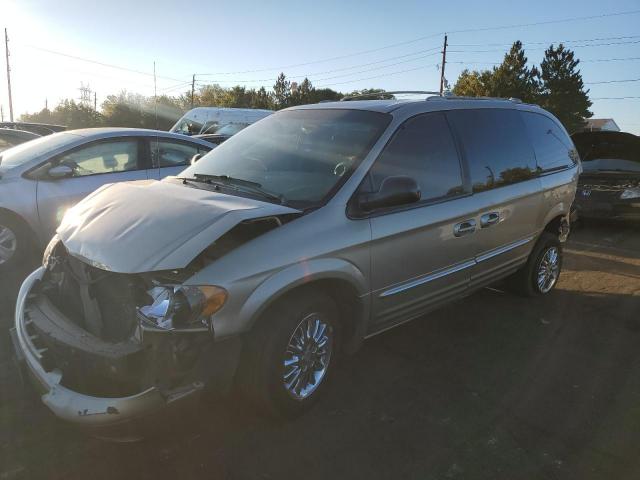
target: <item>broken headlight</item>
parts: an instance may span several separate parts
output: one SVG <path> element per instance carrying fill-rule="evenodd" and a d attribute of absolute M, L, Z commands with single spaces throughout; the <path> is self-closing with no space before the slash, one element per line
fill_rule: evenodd
<path fill-rule="evenodd" d="M 151 304 L 139 308 L 139 312 L 158 327 L 165 329 L 200 328 L 210 328 L 210 317 L 216 312 L 221 309 L 227 298 L 227 293 L 225 289 L 215 286 L 163 286 L 159 285 L 153 287 L 147 293 L 154 299 Z"/>

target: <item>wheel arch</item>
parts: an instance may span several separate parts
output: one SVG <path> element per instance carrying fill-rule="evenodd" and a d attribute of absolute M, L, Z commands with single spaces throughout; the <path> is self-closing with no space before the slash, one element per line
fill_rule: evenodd
<path fill-rule="evenodd" d="M 340 320 L 343 331 L 343 348 L 347 353 L 355 352 L 363 341 L 369 312 L 369 298 L 365 276 L 354 264 L 341 259 L 320 259 L 301 263 L 291 266 L 270 277 L 258 287 L 246 301 L 240 315 L 248 321 L 248 331 L 253 330 L 258 322 L 265 317 L 265 313 L 278 302 L 286 301 L 287 297 L 308 289 L 319 289 L 334 298 L 340 310 Z"/>
<path fill-rule="evenodd" d="M 37 238 L 36 233 L 30 224 L 19 214 L 11 210 L 6 208 L 0 207 L 0 218 L 4 217 L 9 218 L 13 220 L 21 226 L 27 234 L 27 235 L 31 237 L 31 242 L 32 246 L 36 246 Z"/>

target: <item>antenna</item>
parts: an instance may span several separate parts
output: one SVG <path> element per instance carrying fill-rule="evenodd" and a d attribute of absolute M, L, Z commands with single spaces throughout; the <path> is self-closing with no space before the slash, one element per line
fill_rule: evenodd
<path fill-rule="evenodd" d="M 154 86 L 154 107 L 155 125 L 155 129 L 158 130 L 158 126 L 157 103 L 157 90 L 156 67 L 156 63 L 154 60 L 153 64 Z M 156 134 L 156 153 L 158 176 L 158 180 L 161 180 L 160 163 L 159 138 Z"/>

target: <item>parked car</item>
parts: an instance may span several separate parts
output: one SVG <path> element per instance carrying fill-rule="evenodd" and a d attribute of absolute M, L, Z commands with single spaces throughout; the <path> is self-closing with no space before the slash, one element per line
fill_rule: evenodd
<path fill-rule="evenodd" d="M 580 176 L 574 205 L 575 209 L 574 218 L 594 218 L 620 220 L 640 220 L 640 137 L 628 133 L 611 131 L 577 132 L 572 137 L 582 161 L 583 172 Z"/>
<path fill-rule="evenodd" d="M 528 296 L 548 295 L 558 280 L 562 263 L 562 244 L 568 232 L 567 216 L 576 191 L 579 166 L 572 142 L 558 120 L 539 107 L 506 100 L 471 100 L 452 97 L 434 97 L 417 101 L 382 100 L 327 103 L 290 108 L 274 114 L 238 133 L 177 176 L 143 183 L 121 183 L 103 187 L 68 211 L 43 257 L 43 264 L 24 281 L 18 298 L 13 336 L 16 349 L 43 390 L 43 402 L 60 418 L 91 428 L 102 437 L 122 435 L 119 428 L 136 424 L 199 396 L 205 387 L 224 393 L 234 386 L 266 410 L 282 416 L 296 415 L 310 407 L 326 387 L 340 353 L 355 351 L 363 340 L 508 276 L 510 286 Z"/>
<path fill-rule="evenodd" d="M 255 122 L 272 114 L 273 110 L 257 109 L 223 108 L 215 107 L 197 107 L 187 112 L 170 130 L 171 132 L 180 133 L 187 135 L 200 135 L 204 134 L 213 135 L 220 129 L 229 125 L 234 125 L 223 135 L 230 135 Z"/>
<path fill-rule="evenodd" d="M 110 183 L 151 178 L 156 179 L 178 173 L 187 166 L 194 155 L 207 152 L 215 146 L 203 140 L 186 138 L 180 135 L 144 129 L 96 128 L 58 133 L 42 137 L 4 151 L 0 153 L 0 271 L 10 269 L 21 260 L 33 246 L 44 247 L 50 239 L 67 209 L 97 188 Z"/>
<path fill-rule="evenodd" d="M 67 130 L 67 126 L 52 124 L 37 123 L 25 122 L 0 122 L 0 128 L 14 129 L 32 132 L 42 136 Z"/>
<path fill-rule="evenodd" d="M 41 137 L 40 135 L 27 131 L 11 129 L 0 128 L 0 153 L 5 150 L 33 139 Z"/>

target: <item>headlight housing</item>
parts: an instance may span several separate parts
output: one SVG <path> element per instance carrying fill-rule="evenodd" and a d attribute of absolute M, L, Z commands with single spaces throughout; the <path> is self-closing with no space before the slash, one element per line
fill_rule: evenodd
<path fill-rule="evenodd" d="M 629 199 L 640 198 L 640 187 L 635 187 L 633 188 L 625 189 L 620 196 L 620 199 Z"/>
<path fill-rule="evenodd" d="M 153 299 L 153 303 L 139 308 L 140 313 L 158 327 L 164 329 L 177 329 L 210 328 L 212 315 L 222 308 L 227 298 L 227 291 L 221 287 L 205 285 L 199 286 L 156 286 L 147 292 Z"/>

